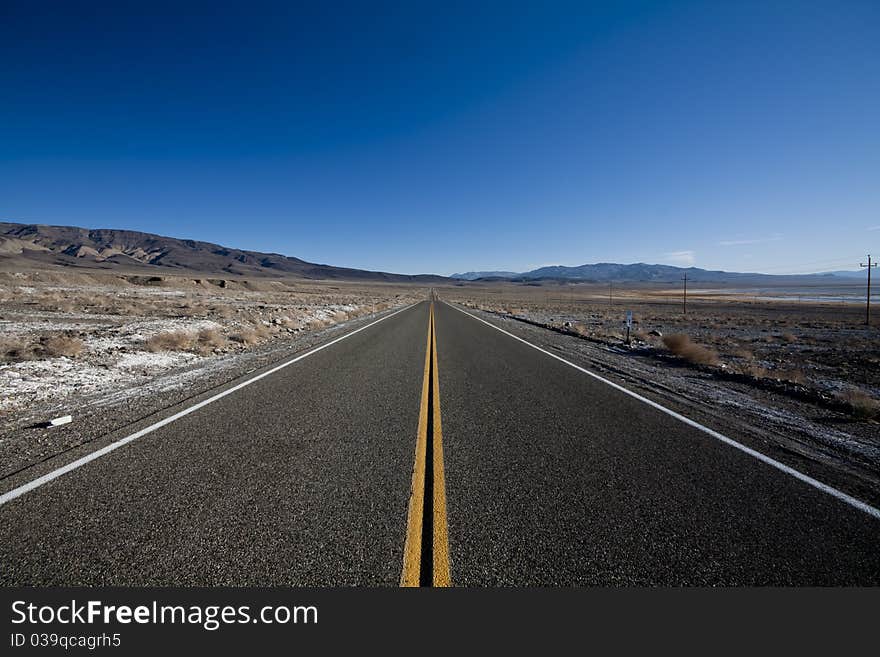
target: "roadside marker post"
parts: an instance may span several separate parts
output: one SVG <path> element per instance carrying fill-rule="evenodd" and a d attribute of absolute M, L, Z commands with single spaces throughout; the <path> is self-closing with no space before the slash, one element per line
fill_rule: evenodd
<path fill-rule="evenodd" d="M 627 310 L 626 313 L 626 344 L 629 345 L 631 341 L 630 340 L 630 332 L 632 327 L 633 319 L 633 314 L 631 310 Z"/>

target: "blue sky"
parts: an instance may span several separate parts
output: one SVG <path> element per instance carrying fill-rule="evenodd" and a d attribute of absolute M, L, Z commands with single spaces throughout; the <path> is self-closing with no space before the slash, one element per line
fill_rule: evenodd
<path fill-rule="evenodd" d="M 292 255 L 316 262 L 409 273 L 497 269 L 524 270 L 548 264 L 639 261 L 777 273 L 853 268 L 867 251 L 880 252 L 880 10 L 878 2 L 704 2 L 366 3 L 334 5 L 248 2 L 229 10 L 220 3 L 150 3 L 134 10 L 127 3 L 7 2 L 0 8 L 0 218 L 14 221 L 133 229 Z"/>

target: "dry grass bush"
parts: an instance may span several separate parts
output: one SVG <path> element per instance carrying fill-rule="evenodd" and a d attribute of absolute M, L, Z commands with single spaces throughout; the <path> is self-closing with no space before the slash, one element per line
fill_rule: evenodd
<path fill-rule="evenodd" d="M 146 340 L 145 345 L 148 351 L 154 352 L 165 351 L 186 351 L 193 347 L 194 341 L 193 335 L 185 331 L 167 331 L 158 333 Z"/>
<path fill-rule="evenodd" d="M 268 326 L 261 321 L 257 321 L 253 326 L 253 330 L 256 332 L 257 336 L 261 339 L 265 339 L 271 336 L 273 332 L 273 328 L 270 326 Z"/>
<path fill-rule="evenodd" d="M 204 344 L 210 346 L 222 346 L 225 342 L 225 338 L 219 330 L 215 328 L 204 328 L 199 331 L 197 335 L 197 340 L 200 344 Z"/>
<path fill-rule="evenodd" d="M 45 292 L 34 298 L 37 309 L 44 311 L 69 312 L 72 306 L 69 300 L 65 297 L 56 292 Z"/>
<path fill-rule="evenodd" d="M 790 344 L 797 341 L 797 337 L 793 334 L 789 332 L 781 334 L 780 339 L 783 341 Z"/>
<path fill-rule="evenodd" d="M 681 334 L 670 334 L 663 337 L 664 345 L 672 352 L 677 354 L 685 348 L 686 346 L 691 344 L 690 339 L 687 335 Z"/>
<path fill-rule="evenodd" d="M 264 326 L 260 324 L 244 328 L 230 335 L 229 339 L 234 342 L 247 346 L 255 345 L 263 341 L 270 335 L 270 331 Z"/>
<path fill-rule="evenodd" d="M 230 341 L 247 346 L 250 345 L 255 344 L 258 340 L 255 333 L 250 329 L 243 329 L 232 333 L 229 337 Z"/>
<path fill-rule="evenodd" d="M 84 344 L 81 339 L 65 336 L 53 336 L 41 339 L 41 351 L 44 356 L 50 357 L 76 357 L 84 350 Z"/>
<path fill-rule="evenodd" d="M 215 316 L 226 319 L 232 318 L 235 314 L 235 310 L 231 306 L 227 305 L 214 305 L 210 307 L 210 312 L 214 314 Z"/>
<path fill-rule="evenodd" d="M 767 377 L 768 373 L 767 369 L 754 363 L 749 363 L 737 368 L 741 373 L 758 379 Z"/>
<path fill-rule="evenodd" d="M 806 385 L 808 381 L 807 377 L 803 371 L 799 369 L 784 369 L 782 370 L 777 370 L 774 374 L 774 378 L 779 380 L 801 385 Z"/>
<path fill-rule="evenodd" d="M 691 342 L 689 337 L 684 334 L 673 334 L 663 337 L 663 342 L 668 350 L 675 355 L 690 363 L 704 365 L 717 365 L 719 362 L 718 354 L 714 351 L 703 346 Z"/>
<path fill-rule="evenodd" d="M 0 339 L 0 362 L 12 363 L 43 358 L 72 357 L 78 356 L 84 350 L 84 343 L 81 339 L 60 335 L 54 336 L 44 336 L 35 341 L 25 337 L 7 337 Z"/>
<path fill-rule="evenodd" d="M 41 309 L 50 310 L 63 299 L 57 292 L 45 292 L 38 295 L 35 300 L 37 304 Z"/>
<path fill-rule="evenodd" d="M 138 299 L 120 299 L 120 303 L 117 307 L 122 314 L 134 317 L 143 317 L 148 314 L 149 306 Z"/>
<path fill-rule="evenodd" d="M 27 339 L 13 336 L 0 337 L 0 361 L 8 363 L 19 362 L 34 359 L 34 353 L 33 346 Z"/>
<path fill-rule="evenodd" d="M 207 306 L 200 303 L 195 303 L 197 304 L 192 304 L 187 314 L 189 316 L 206 317 L 210 315 L 210 310 Z"/>
<path fill-rule="evenodd" d="M 156 306 L 155 302 L 147 300 L 131 300 L 132 314 L 136 314 L 137 316 L 146 317 L 152 316 L 156 314 Z"/>
<path fill-rule="evenodd" d="M 851 414 L 855 417 L 861 419 L 874 419 L 880 417 L 880 401 L 872 397 L 863 391 L 855 388 L 850 388 L 838 394 L 838 399 L 849 405 Z"/>
<path fill-rule="evenodd" d="M 226 345 L 227 341 L 225 337 L 218 329 L 212 328 L 206 328 L 199 331 L 194 347 L 195 352 L 201 355 L 206 355 L 214 351 L 214 349 L 221 348 Z"/>
<path fill-rule="evenodd" d="M 104 303 L 100 311 L 106 314 L 111 315 L 134 316 L 142 316 L 144 313 L 143 309 L 138 302 L 127 301 L 111 302 Z"/>

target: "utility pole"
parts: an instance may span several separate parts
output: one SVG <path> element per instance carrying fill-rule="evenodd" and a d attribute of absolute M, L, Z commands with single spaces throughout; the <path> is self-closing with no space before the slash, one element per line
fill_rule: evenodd
<path fill-rule="evenodd" d="M 684 283 L 683 294 L 683 314 L 686 314 L 687 310 L 687 274 L 685 273 L 682 279 Z"/>
<path fill-rule="evenodd" d="M 613 282 L 609 281 L 609 306 L 613 306 Z"/>
<path fill-rule="evenodd" d="M 866 307 L 866 325 L 870 327 L 870 315 L 871 293 L 871 269 L 878 266 L 877 262 L 872 263 L 871 255 L 867 254 L 867 264 L 860 263 L 860 267 L 867 268 L 867 284 Z"/>

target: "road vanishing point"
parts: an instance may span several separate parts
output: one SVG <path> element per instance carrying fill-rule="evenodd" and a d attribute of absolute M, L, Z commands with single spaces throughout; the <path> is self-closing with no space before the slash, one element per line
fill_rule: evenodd
<path fill-rule="evenodd" d="M 866 585 L 880 583 L 880 513 L 876 508 L 600 377 L 436 297 L 386 315 L 286 361 L 173 408 L 147 426 L 136 425 L 99 443 L 66 464 L 54 464 L 0 487 L 0 580 L 4 585 L 389 586 Z"/>

